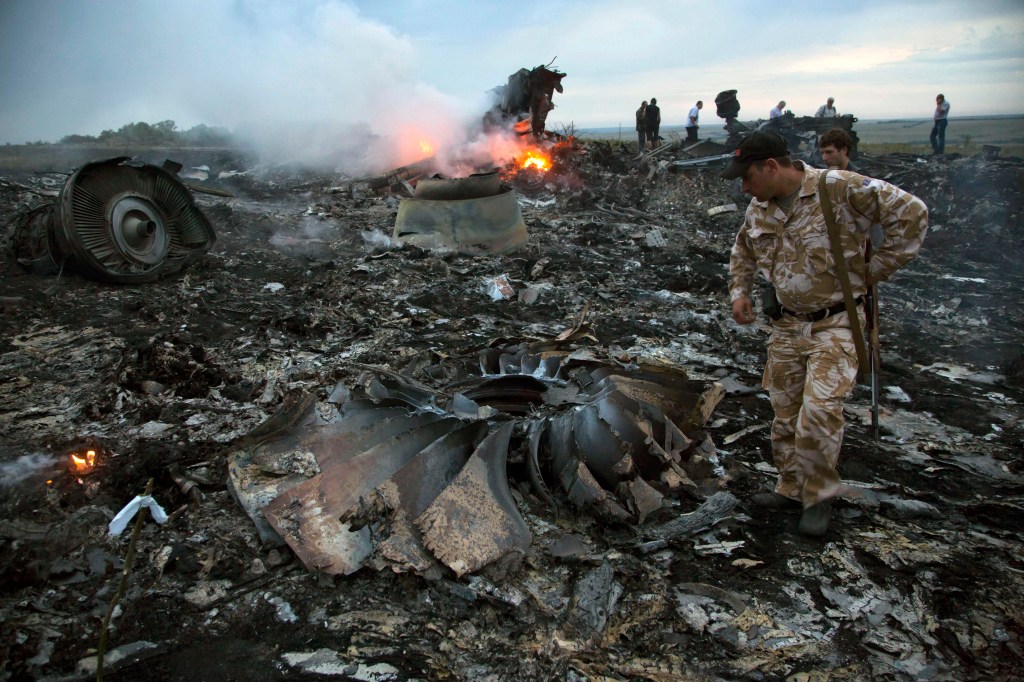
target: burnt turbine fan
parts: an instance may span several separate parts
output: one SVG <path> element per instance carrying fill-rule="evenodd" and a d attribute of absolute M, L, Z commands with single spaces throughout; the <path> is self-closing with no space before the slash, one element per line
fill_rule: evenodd
<path fill-rule="evenodd" d="M 209 221 L 194 203 L 192 195 L 183 184 L 162 168 L 146 164 L 128 164 L 129 157 L 119 157 L 85 164 L 69 178 L 59 194 L 55 211 L 50 212 L 51 256 L 56 264 L 65 263 L 80 274 L 97 280 L 118 283 L 149 282 L 180 271 L 209 249 L 215 241 L 215 234 Z"/>

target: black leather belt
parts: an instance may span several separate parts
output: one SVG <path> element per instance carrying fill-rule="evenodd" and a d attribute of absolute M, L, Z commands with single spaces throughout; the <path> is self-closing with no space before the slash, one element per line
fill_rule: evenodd
<path fill-rule="evenodd" d="M 813 322 L 820 321 L 846 310 L 845 302 L 841 302 L 832 306 L 808 313 L 797 313 L 783 307 L 783 313 L 803 321 Z M 857 297 L 854 302 L 859 306 L 862 302 L 864 297 Z"/>

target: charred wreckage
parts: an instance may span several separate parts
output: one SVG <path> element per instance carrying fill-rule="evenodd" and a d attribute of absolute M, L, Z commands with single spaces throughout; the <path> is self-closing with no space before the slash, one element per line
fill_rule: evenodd
<path fill-rule="evenodd" d="M 729 147 L 665 145 L 639 159 L 605 142 L 583 142 L 544 130 L 564 74 L 546 66 L 517 71 L 497 90 L 483 127 L 515 138 L 515 153 L 446 178 L 431 157 L 368 179 L 274 176 L 285 191 L 229 166 L 219 182 L 189 182 L 179 163 L 157 165 L 122 157 L 86 163 L 64 179 L 0 180 L 9 222 L 2 310 L 14 322 L 0 354 L 11 445 L 3 454 L 20 465 L 0 520 L 6 674 L 79 680 L 97 673 L 96 630 L 113 634 L 102 663 L 118 675 L 218 679 L 340 676 L 346 679 L 673 679 L 699 677 L 811 679 L 826 666 L 834 679 L 997 677 L 1021 662 L 1021 506 L 1021 311 L 984 311 L 980 303 L 988 268 L 1022 250 L 1020 190 L 997 179 L 1022 170 L 1020 160 L 954 159 L 936 169 L 912 157 L 861 158 L 871 172 L 927 196 L 940 228 L 928 246 L 949 246 L 980 217 L 1009 244 L 1000 257 L 973 245 L 960 253 L 974 269 L 945 279 L 951 260 L 922 258 L 906 284 L 894 284 L 882 443 L 858 434 L 869 415 L 862 396 L 850 402 L 852 459 L 843 473 L 861 493 L 823 543 L 795 536 L 790 518 L 760 518 L 740 500 L 771 478 L 766 401 L 760 396 L 758 331 L 735 331 L 721 313 L 728 250 L 740 213 L 724 183 L 703 171 Z M 772 120 L 795 153 L 812 154 L 821 122 Z M 149 477 L 156 487 L 134 500 L 135 533 L 108 535 L 110 519 Z M 715 99 L 732 141 L 762 123 L 740 124 L 734 90 Z M 981 342 L 957 335 L 944 356 L 935 342 L 959 316 L 989 333 Z M 24 455 L 36 442 L 49 454 Z M 1024 293 L 1019 276 L 1005 286 Z M 252 635 L 254 621 L 271 636 Z"/>

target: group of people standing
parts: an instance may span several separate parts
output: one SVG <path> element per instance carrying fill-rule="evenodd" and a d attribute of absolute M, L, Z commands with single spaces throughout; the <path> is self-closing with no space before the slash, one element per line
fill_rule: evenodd
<path fill-rule="evenodd" d="M 657 104 L 657 99 L 652 97 L 650 102 L 644 100 L 636 111 L 636 130 L 638 137 L 638 152 L 642 153 L 649 143 L 652 150 L 659 146 L 659 135 L 661 120 L 660 108 Z M 688 113 L 685 125 L 687 136 L 686 143 L 694 143 L 698 141 L 699 120 L 700 112 L 703 107 L 703 101 L 698 100 Z M 837 117 L 838 115 L 834 106 L 834 97 L 829 97 L 826 103 L 819 108 L 814 116 L 821 118 Z M 786 101 L 781 101 L 770 111 L 769 120 L 782 116 L 786 105 Z"/>
<path fill-rule="evenodd" d="M 657 99 L 652 97 L 649 103 L 646 99 L 636 111 L 636 130 L 638 137 L 638 152 L 642 153 L 649 143 L 651 149 L 656 149 L 659 145 L 659 135 L 661 120 L 660 108 L 657 104 Z M 943 154 L 945 146 L 945 133 L 950 105 L 942 93 L 936 96 L 936 108 L 933 116 L 934 124 L 930 136 L 934 156 Z M 698 101 L 689 111 L 685 126 L 687 134 L 686 143 L 698 142 L 699 117 L 704 102 Z M 815 118 L 838 118 L 834 97 L 829 97 L 816 111 Z M 784 116 L 786 100 L 781 100 L 769 112 L 769 120 Z"/>
<path fill-rule="evenodd" d="M 659 133 L 661 120 L 660 109 L 657 104 L 657 99 L 652 97 L 649 103 L 646 99 L 636 111 L 636 129 L 638 136 L 638 153 L 642 153 L 646 147 L 649 141 L 652 149 L 658 148 Z"/>
<path fill-rule="evenodd" d="M 651 149 L 656 149 L 659 145 L 659 135 L 661 120 L 660 108 L 657 104 L 657 99 L 652 97 L 650 102 L 644 100 L 636 111 L 636 130 L 638 137 L 638 152 L 642 153 L 649 143 Z M 700 112 L 703 108 L 703 101 L 698 100 L 688 113 L 685 125 L 687 135 L 686 142 L 692 143 L 698 142 L 699 119 Z M 821 118 L 838 116 L 834 104 L 834 98 L 829 97 L 826 103 L 819 108 L 814 116 Z M 786 101 L 781 101 L 770 111 L 769 118 L 773 119 L 782 116 L 786 105 Z"/>
<path fill-rule="evenodd" d="M 661 120 L 660 108 L 657 104 L 657 99 L 652 97 L 650 102 L 644 100 L 636 111 L 636 130 L 638 137 L 638 152 L 642 153 L 649 142 L 652 150 L 659 147 L 659 135 Z M 698 142 L 699 119 L 700 111 L 703 107 L 703 101 L 697 101 L 695 105 L 690 109 L 685 126 L 687 133 L 686 142 Z"/>
<path fill-rule="evenodd" d="M 936 106 L 933 116 L 933 126 L 930 136 L 930 141 L 933 151 L 933 155 L 939 155 L 944 154 L 945 144 L 945 133 L 948 122 L 948 115 L 950 106 L 943 94 L 938 94 L 936 98 Z M 829 96 L 827 101 L 816 110 L 815 117 L 820 118 L 834 118 L 839 116 L 834 105 L 835 99 Z M 783 100 L 769 111 L 769 120 L 782 117 L 787 103 Z"/>

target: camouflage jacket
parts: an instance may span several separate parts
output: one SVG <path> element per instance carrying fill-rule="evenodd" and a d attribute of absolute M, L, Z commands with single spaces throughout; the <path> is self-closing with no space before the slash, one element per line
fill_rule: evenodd
<path fill-rule="evenodd" d="M 797 313 L 808 313 L 842 302 L 843 295 L 818 194 L 818 181 L 821 173 L 828 173 L 826 182 L 836 215 L 854 296 L 864 295 L 867 284 L 884 281 L 916 255 L 926 235 L 928 210 L 920 199 L 888 183 L 847 171 L 815 169 L 796 161 L 805 175 L 789 215 L 774 201 L 751 201 L 731 252 L 729 289 L 732 302 L 751 293 L 756 271 L 775 285 L 778 297 L 783 306 Z M 885 236 L 869 262 L 865 264 L 864 255 L 872 224 L 881 224 Z"/>

